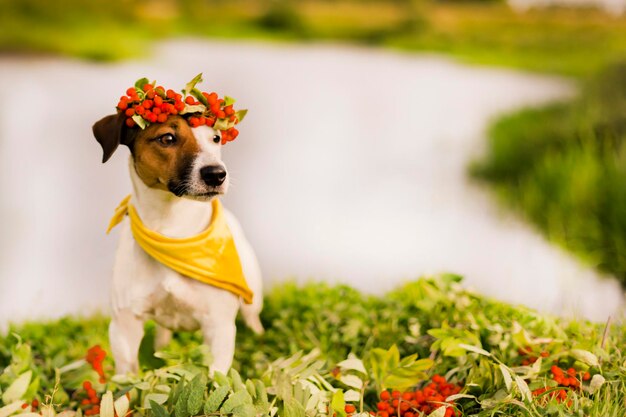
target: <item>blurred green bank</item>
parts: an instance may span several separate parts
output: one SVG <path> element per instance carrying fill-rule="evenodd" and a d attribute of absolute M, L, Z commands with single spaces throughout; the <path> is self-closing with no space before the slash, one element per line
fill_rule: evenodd
<path fill-rule="evenodd" d="M 204 36 L 216 38 L 248 38 L 269 40 L 334 41 L 386 46 L 407 50 L 445 52 L 473 63 L 514 67 L 575 76 L 587 75 L 599 69 L 604 63 L 615 61 L 626 55 L 626 18 L 610 17 L 596 10 L 547 9 L 516 13 L 503 2 L 492 0 L 469 2 L 435 2 L 423 0 L 379 1 L 375 0 L 305 1 L 283 0 L 148 0 L 139 2 L 127 0 L 2 0 L 0 4 L 0 51 L 7 53 L 49 53 L 95 60 L 117 60 L 149 54 L 152 41 L 175 36 Z"/>

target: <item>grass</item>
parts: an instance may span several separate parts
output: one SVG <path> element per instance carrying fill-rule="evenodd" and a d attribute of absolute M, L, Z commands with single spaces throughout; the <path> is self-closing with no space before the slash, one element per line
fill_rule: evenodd
<path fill-rule="evenodd" d="M 626 326 L 622 323 L 606 326 L 580 321 L 568 321 L 542 315 L 526 308 L 507 305 L 464 290 L 455 276 L 418 280 L 379 297 L 365 296 L 348 287 L 313 284 L 302 287 L 287 285 L 275 288 L 266 298 L 266 307 L 262 317 L 267 332 L 257 337 L 240 325 L 234 369 L 228 376 L 218 374 L 208 378 L 206 366 L 210 363 L 210 352 L 201 344 L 199 333 L 181 333 L 155 358 L 147 342 L 140 356 L 144 367 L 138 375 L 112 377 L 112 360 L 108 355 L 103 364 L 107 380 L 101 383 L 96 373 L 83 359 L 88 348 L 99 343 L 107 352 L 106 317 L 68 318 L 46 323 L 30 323 L 14 327 L 0 342 L 0 413 L 5 416 L 27 412 L 20 407 L 36 399 L 43 405 L 34 410 L 46 414 L 68 410 L 85 411 L 93 406 L 80 404 L 86 393 L 82 382 L 90 380 L 102 401 L 100 417 L 113 417 L 109 394 L 116 400 L 128 393 L 133 416 L 184 417 L 209 414 L 243 416 L 266 415 L 291 416 L 344 414 L 343 401 L 354 404 L 358 412 L 376 410 L 381 389 L 408 391 L 424 386 L 436 374 L 444 375 L 450 382 L 463 387 L 462 396 L 450 400 L 460 416 L 623 416 L 626 397 L 626 368 L 624 353 Z M 574 368 L 579 381 L 587 371 L 593 377 L 582 381 L 582 388 L 556 386 L 551 367 Z M 232 399 L 229 403 L 207 406 L 219 385 Z M 565 400 L 559 401 L 549 393 L 564 390 Z M 542 395 L 538 389 L 546 387 L 551 391 Z M 122 408 L 124 399 L 115 402 Z"/>
<path fill-rule="evenodd" d="M 151 42 L 164 38 L 193 35 L 215 38 L 249 38 L 279 41 L 321 41 L 336 40 L 361 44 L 378 45 L 412 51 L 427 51 L 447 53 L 471 63 L 513 67 L 578 77 L 583 77 L 595 72 L 605 64 L 626 57 L 626 18 L 614 18 L 593 10 L 548 9 L 516 13 L 500 2 L 460 3 L 431 3 L 407 0 L 393 2 L 344 0 L 339 2 L 277 0 L 270 2 L 255 0 L 240 0 L 207 2 L 195 0 L 131 2 L 124 0 L 64 0 L 59 3 L 40 0 L 4 0 L 0 5 L 0 49 L 6 53 L 49 53 L 95 60 L 118 60 L 149 54 Z"/>
<path fill-rule="evenodd" d="M 579 255 L 585 262 L 605 272 L 615 275 L 626 285 L 626 173 L 626 63 L 610 67 L 588 82 L 578 98 L 571 102 L 555 104 L 543 108 L 526 110 L 503 118 L 493 125 L 489 134 L 489 151 L 485 158 L 473 167 L 473 174 L 494 186 L 502 201 L 519 212 L 538 227 L 548 238 Z"/>

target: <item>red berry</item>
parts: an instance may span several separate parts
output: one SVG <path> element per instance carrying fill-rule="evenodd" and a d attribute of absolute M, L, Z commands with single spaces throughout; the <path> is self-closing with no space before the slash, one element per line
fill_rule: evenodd
<path fill-rule="evenodd" d="M 356 411 L 356 407 L 354 405 L 350 404 L 346 404 L 345 407 L 345 412 L 348 413 L 354 413 Z"/>
<path fill-rule="evenodd" d="M 224 111 L 223 110 L 219 110 L 216 114 L 216 115 L 218 119 L 222 119 L 226 117 L 226 115 Z"/>
<path fill-rule="evenodd" d="M 159 114 L 157 118 L 157 122 L 162 123 L 166 122 L 168 117 L 167 114 L 162 113 L 160 114 Z"/>
<path fill-rule="evenodd" d="M 154 105 L 159 106 L 161 106 L 163 104 L 163 100 L 160 96 L 156 96 L 155 98 L 154 96 Z"/>
<path fill-rule="evenodd" d="M 142 104 L 143 107 L 147 109 L 149 109 L 153 107 L 153 101 L 151 100 L 145 100 Z"/>
<path fill-rule="evenodd" d="M 146 97 L 150 99 L 153 99 L 155 96 L 155 91 L 153 90 L 151 90 L 147 92 Z"/>
<path fill-rule="evenodd" d="M 166 97 L 172 99 L 174 99 L 176 95 L 176 94 L 173 90 L 169 89 L 168 89 L 166 93 Z"/>
<path fill-rule="evenodd" d="M 174 106 L 175 106 L 175 109 L 180 112 L 181 111 L 185 108 L 185 104 L 180 101 L 177 101 Z"/>
<path fill-rule="evenodd" d="M 126 110 L 128 107 L 128 102 L 126 101 L 120 100 L 118 103 L 117 108 L 121 110 Z"/>
<path fill-rule="evenodd" d="M 143 91 L 147 92 L 153 89 L 154 88 L 152 84 L 147 83 L 142 87 Z"/>
<path fill-rule="evenodd" d="M 185 103 L 189 105 L 193 105 L 195 102 L 194 98 L 191 96 L 187 96 L 185 99 Z"/>
<path fill-rule="evenodd" d="M 589 372 L 585 372 L 582 378 L 584 381 L 588 381 L 591 377 L 590 373 Z"/>
<path fill-rule="evenodd" d="M 131 128 L 135 126 L 135 121 L 131 118 L 127 118 L 125 122 L 126 124 L 126 126 L 131 127 Z"/>
<path fill-rule="evenodd" d="M 126 90 L 126 94 L 129 96 L 133 96 L 137 94 L 137 93 L 134 87 L 131 87 Z"/>
<path fill-rule="evenodd" d="M 128 108 L 127 110 L 126 108 L 125 115 L 128 117 L 130 117 L 134 115 L 135 113 L 134 109 L 130 108 Z"/>

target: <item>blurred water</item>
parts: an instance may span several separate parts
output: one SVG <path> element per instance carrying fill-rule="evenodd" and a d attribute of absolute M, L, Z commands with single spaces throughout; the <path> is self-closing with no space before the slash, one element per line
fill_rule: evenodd
<path fill-rule="evenodd" d="M 123 148 L 105 165 L 100 165 L 100 148 L 91 135 L 91 123 L 113 110 L 117 99 L 134 80 L 145 75 L 177 90 L 201 70 L 205 75 L 204 88 L 234 96 L 250 111 L 237 141 L 225 147 L 225 158 L 234 182 L 225 204 L 238 216 L 258 254 L 268 287 L 289 278 L 347 282 L 367 292 L 379 293 L 422 274 L 449 270 L 465 275 L 467 284 L 486 294 L 560 314 L 575 314 L 599 320 L 623 306 L 623 294 L 614 280 L 602 278 L 541 238 L 535 231 L 499 211 L 492 198 L 466 178 L 467 162 L 484 149 L 484 130 L 489 120 L 501 112 L 570 95 L 573 88 L 563 80 L 504 70 L 469 67 L 439 57 L 332 46 L 272 46 L 257 44 L 181 40 L 161 44 L 152 59 L 106 65 L 51 58 L 0 58 L 0 219 L 0 322 L 106 309 L 117 231 L 108 237 L 103 233 L 113 209 L 130 188 L 126 169 L 127 149 Z"/>

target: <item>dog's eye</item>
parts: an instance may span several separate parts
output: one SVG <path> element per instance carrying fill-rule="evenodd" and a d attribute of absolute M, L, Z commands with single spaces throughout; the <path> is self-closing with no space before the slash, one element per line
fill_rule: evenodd
<path fill-rule="evenodd" d="M 170 146 L 176 143 L 176 139 L 173 134 L 167 133 L 157 138 L 157 140 L 161 145 L 166 146 Z"/>
<path fill-rule="evenodd" d="M 221 139 L 221 138 L 218 134 L 214 135 L 213 139 L 214 143 L 220 143 Z"/>

